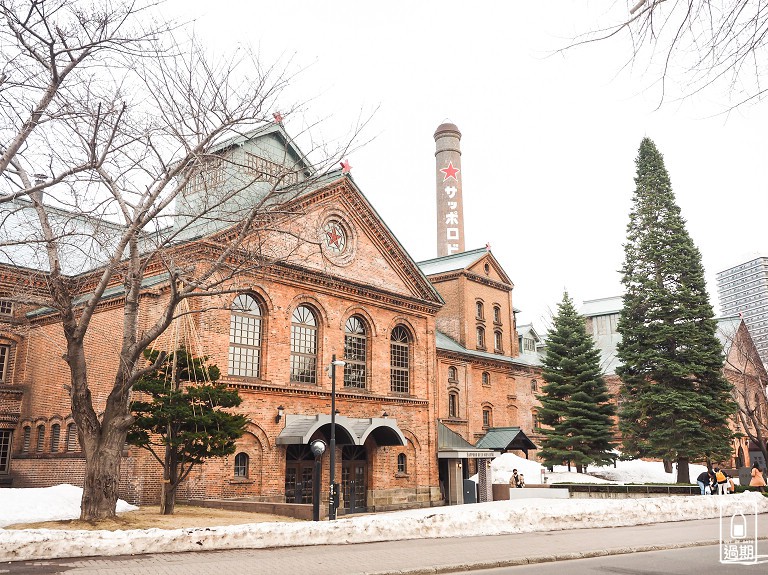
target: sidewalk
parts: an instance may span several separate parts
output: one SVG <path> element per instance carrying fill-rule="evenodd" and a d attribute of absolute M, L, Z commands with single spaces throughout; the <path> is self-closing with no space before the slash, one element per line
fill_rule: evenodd
<path fill-rule="evenodd" d="M 329 545 L 271 549 L 181 553 L 8 563 L 0 564 L 0 574 L 49 574 L 86 575 L 108 573 L 112 575 L 146 575 L 160 573 L 168 575 L 218 575 L 223 572 L 236 572 L 240 574 L 299 575 L 432 574 L 578 558 L 712 544 L 719 542 L 719 519 L 708 519 L 627 527 L 543 532 L 496 536 L 413 540 L 351 545 Z M 759 517 L 758 533 L 764 538 L 768 534 L 768 515 L 764 514 Z M 761 551 L 765 554 L 768 542 L 762 540 Z"/>

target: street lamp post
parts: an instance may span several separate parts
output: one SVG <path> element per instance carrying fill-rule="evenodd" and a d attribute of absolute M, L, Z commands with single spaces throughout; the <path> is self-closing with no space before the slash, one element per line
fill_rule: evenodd
<path fill-rule="evenodd" d="M 331 417 L 330 448 L 330 481 L 329 504 L 329 520 L 335 520 L 339 501 L 339 491 L 338 486 L 335 482 L 335 463 L 336 441 L 335 435 L 336 427 L 336 409 L 335 405 L 336 393 L 336 366 L 344 367 L 345 362 L 341 360 L 337 360 L 333 353 L 331 365 Z"/>
<path fill-rule="evenodd" d="M 320 521 L 320 499 L 321 477 L 322 466 L 321 463 L 321 458 L 326 448 L 325 442 L 321 439 L 316 439 L 310 443 L 311 451 L 315 459 L 314 475 L 313 480 L 313 521 Z"/>

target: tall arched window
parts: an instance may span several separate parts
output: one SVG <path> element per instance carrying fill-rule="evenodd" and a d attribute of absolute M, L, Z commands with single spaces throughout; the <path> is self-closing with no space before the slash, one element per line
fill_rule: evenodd
<path fill-rule="evenodd" d="M 483 327 L 479 326 L 478 326 L 476 331 L 477 337 L 477 347 L 480 348 L 484 349 L 485 347 L 485 331 Z"/>
<path fill-rule="evenodd" d="M 493 319 L 494 323 L 501 323 L 501 310 L 499 306 L 494 304 L 493 309 Z"/>
<path fill-rule="evenodd" d="M 491 384 L 490 372 L 482 372 L 481 378 L 482 384 L 482 385 L 486 386 L 490 386 Z"/>
<path fill-rule="evenodd" d="M 531 382 L 531 391 L 534 392 L 538 391 L 538 384 L 536 379 L 532 379 Z"/>
<path fill-rule="evenodd" d="M 484 407 L 482 412 L 483 420 L 483 427 L 488 428 L 492 426 L 492 409 L 489 407 Z"/>
<path fill-rule="evenodd" d="M 31 440 L 31 427 L 26 425 L 23 429 L 23 433 L 22 452 L 26 453 L 29 452 Z"/>
<path fill-rule="evenodd" d="M 60 432 L 60 424 L 53 424 L 51 428 L 50 447 L 50 452 L 58 452 L 59 448 Z"/>
<path fill-rule="evenodd" d="M 367 374 L 366 368 L 367 362 L 367 337 L 365 325 L 362 319 L 358 316 L 352 316 L 347 321 L 345 325 L 344 354 L 344 360 L 346 364 L 344 367 L 344 386 L 363 389 L 366 388 Z"/>
<path fill-rule="evenodd" d="M 392 330 L 390 343 L 391 359 L 391 391 L 397 393 L 410 393 L 409 381 L 410 369 L 410 339 L 408 331 L 402 326 L 398 325 Z"/>
<path fill-rule="evenodd" d="M 503 350 L 502 343 L 502 332 L 500 331 L 495 331 L 494 334 L 494 350 L 498 351 L 502 351 Z"/>
<path fill-rule="evenodd" d="M 70 423 L 67 425 L 66 438 L 66 451 L 73 452 L 78 450 L 79 444 L 77 430 L 75 423 Z"/>
<path fill-rule="evenodd" d="M 235 299 L 231 307 L 229 360 L 228 364 L 229 374 L 234 376 L 253 377 L 260 377 L 260 372 L 262 329 L 262 309 L 258 302 L 251 296 L 247 294 L 240 294 Z"/>
<path fill-rule="evenodd" d="M 290 378 L 292 382 L 316 384 L 317 348 L 317 322 L 314 312 L 308 307 L 303 305 L 297 307 L 292 316 L 291 333 L 291 373 Z"/>
<path fill-rule="evenodd" d="M 45 432 L 45 426 L 41 424 L 37 427 L 36 450 L 37 452 L 41 452 L 44 450 Z"/>
<path fill-rule="evenodd" d="M 407 473 L 407 456 L 403 453 L 399 453 L 397 459 L 397 473 Z"/>
<path fill-rule="evenodd" d="M 479 301 L 476 301 L 476 319 L 484 319 L 484 307 L 483 302 Z"/>
<path fill-rule="evenodd" d="M 449 392 L 448 397 L 448 416 L 454 418 L 458 417 L 458 393 L 454 392 Z"/>
<path fill-rule="evenodd" d="M 448 381 L 451 382 L 457 382 L 458 380 L 458 375 L 457 368 L 454 366 L 450 366 L 448 369 Z"/>
<path fill-rule="evenodd" d="M 241 452 L 235 456 L 234 465 L 234 476 L 236 477 L 247 478 L 249 474 L 249 456 L 245 453 Z"/>

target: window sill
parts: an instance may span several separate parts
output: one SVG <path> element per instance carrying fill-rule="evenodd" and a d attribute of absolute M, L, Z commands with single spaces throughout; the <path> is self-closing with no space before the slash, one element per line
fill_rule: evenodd
<path fill-rule="evenodd" d="M 480 351 L 487 351 L 487 348 L 484 346 L 478 346 L 480 345 L 476 346 L 476 349 Z"/>
<path fill-rule="evenodd" d="M 229 484 L 254 484 L 255 482 L 254 480 L 247 478 L 234 478 L 229 480 Z"/>
<path fill-rule="evenodd" d="M 408 473 L 400 472 L 396 472 L 395 474 L 395 478 L 398 479 L 402 478 L 405 479 L 410 478 L 410 474 Z"/>

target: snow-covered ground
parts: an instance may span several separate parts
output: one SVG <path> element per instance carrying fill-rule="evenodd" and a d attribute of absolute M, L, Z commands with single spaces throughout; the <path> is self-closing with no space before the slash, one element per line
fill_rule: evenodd
<path fill-rule="evenodd" d="M 609 527 L 719 517 L 721 503 L 728 515 L 755 507 L 761 512 L 768 512 L 768 500 L 755 492 L 737 495 L 719 496 L 682 496 L 639 499 L 573 499 L 567 500 L 533 499 L 430 508 L 343 518 L 333 522 L 266 523 L 220 527 L 171 530 L 156 529 L 121 531 L 73 531 L 38 529 L 18 530 L 0 530 L 0 561 L 8 561 L 81 556 L 95 556 L 244 548 L 258 548 L 368 542 L 409 539 L 473 536 L 600 527 Z M 50 509 L 51 515 L 44 518 L 40 512 L 37 519 L 60 517 L 66 512 L 70 518 L 78 515 L 79 496 L 69 498 L 69 509 L 57 495 L 62 491 L 74 493 L 72 485 L 46 489 L 0 489 L 0 514 L 5 524 L 29 520 L 19 510 L 33 504 L 39 509 Z"/>
<path fill-rule="evenodd" d="M 568 472 L 566 466 L 555 466 L 553 474 L 547 471 L 542 465 L 535 461 L 523 458 L 511 453 L 505 453 L 493 460 L 491 464 L 493 483 L 499 484 L 508 482 L 513 470 L 517 469 L 519 473 L 523 473 L 527 484 L 540 484 L 543 476 L 547 483 L 614 483 L 619 484 L 642 483 L 676 483 L 676 472 L 670 473 L 665 473 L 662 461 L 651 461 L 637 460 L 625 461 L 617 460 L 615 468 L 611 466 L 599 467 L 589 466 L 586 474 L 579 474 L 574 471 Z M 691 481 L 695 483 L 695 478 L 707 468 L 702 465 L 691 464 L 689 470 Z"/>

